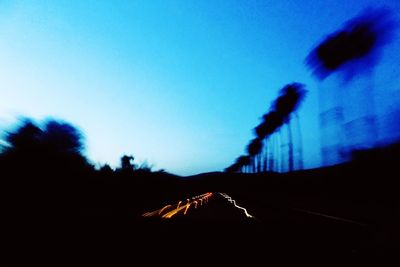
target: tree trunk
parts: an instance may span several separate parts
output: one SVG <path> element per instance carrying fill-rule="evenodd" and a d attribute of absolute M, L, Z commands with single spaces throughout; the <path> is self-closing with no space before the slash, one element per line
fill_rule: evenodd
<path fill-rule="evenodd" d="M 293 139 L 291 125 L 291 118 L 289 117 L 287 122 L 288 138 L 288 159 L 289 167 L 288 165 L 289 172 L 292 172 L 294 170 L 294 166 L 293 149 Z"/>
<path fill-rule="evenodd" d="M 299 156 L 298 163 L 298 169 L 301 170 L 303 169 L 303 150 L 302 143 L 303 145 L 302 138 L 301 129 L 300 124 L 299 117 L 297 112 L 294 113 L 297 124 L 297 133 L 299 141 L 298 142 L 298 158 Z"/>
<path fill-rule="evenodd" d="M 278 149 L 278 153 L 277 151 L 278 157 L 277 168 L 278 172 L 283 172 L 284 170 L 284 164 L 285 160 L 284 158 L 284 154 L 283 152 L 285 148 L 284 139 L 282 129 L 281 127 L 279 130 L 278 138 L 279 142 Z"/>
<path fill-rule="evenodd" d="M 261 152 L 257 155 L 258 159 L 257 167 L 257 171 L 259 174 L 262 170 L 262 164 L 261 166 L 262 162 L 262 151 L 259 151 Z"/>
<path fill-rule="evenodd" d="M 276 136 L 277 141 L 276 144 L 277 144 L 276 147 L 276 166 L 275 168 L 277 172 L 281 172 L 283 164 L 282 163 L 282 152 L 281 154 L 282 148 L 283 139 L 282 137 L 282 133 L 283 132 L 279 131 Z"/>
<path fill-rule="evenodd" d="M 269 170 L 273 172 L 274 170 L 275 164 L 275 153 L 276 147 L 275 149 L 276 143 L 276 136 L 272 135 L 270 147 L 270 156 L 269 161 L 270 159 L 269 166 Z"/>
<path fill-rule="evenodd" d="M 268 145 L 268 140 L 265 140 L 265 144 L 264 146 L 265 150 L 264 155 L 263 170 L 263 172 L 267 172 L 268 170 L 268 152 L 269 154 Z"/>

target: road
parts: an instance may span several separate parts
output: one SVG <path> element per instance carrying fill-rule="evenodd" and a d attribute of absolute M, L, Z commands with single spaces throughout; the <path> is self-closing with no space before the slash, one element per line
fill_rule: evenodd
<path fill-rule="evenodd" d="M 320 266 L 355 266 L 368 265 L 382 266 L 371 261 L 374 251 L 375 244 L 367 226 L 328 214 L 306 210 L 298 210 L 283 205 L 277 201 L 268 206 L 256 207 L 228 193 L 220 192 L 208 192 L 172 203 L 168 203 L 142 213 L 140 217 L 92 217 L 79 220 L 75 226 L 65 223 L 63 228 L 54 228 L 51 232 L 58 233 L 44 238 L 41 232 L 36 231 L 37 238 L 30 238 L 31 243 L 23 242 L 26 247 L 25 253 L 35 247 L 40 252 L 31 254 L 28 258 L 50 259 L 50 255 L 55 258 L 55 263 L 63 263 L 67 260 L 73 265 L 83 265 L 93 266 L 98 264 L 112 266 L 159 266 L 196 265 L 219 266 L 282 266 L 314 263 Z"/>
<path fill-rule="evenodd" d="M 255 219 L 255 217 L 249 214 L 246 208 L 238 205 L 234 199 L 225 193 L 216 192 L 216 193 L 209 192 L 200 195 L 189 198 L 184 201 L 180 201 L 174 204 L 169 204 L 157 210 L 152 211 L 143 213 L 142 216 L 146 218 L 155 217 L 165 219 L 169 219 L 177 217 L 180 215 L 190 215 L 192 210 L 201 209 L 205 205 L 211 200 L 217 201 L 221 198 L 234 206 L 233 207 L 239 210 L 243 216 L 243 218 L 250 218 Z"/>
<path fill-rule="evenodd" d="M 324 257 L 333 257 L 337 259 L 347 259 L 351 262 L 358 262 L 366 260 L 367 256 L 374 252 L 371 248 L 373 242 L 368 226 L 362 223 L 320 212 L 300 208 L 274 206 L 266 209 L 260 218 L 251 207 L 244 207 L 240 201 L 234 199 L 226 193 L 218 192 L 210 192 L 161 207 L 157 210 L 146 212 L 142 215 L 144 219 L 159 218 L 159 224 L 148 227 L 150 233 L 157 233 L 148 235 L 149 240 L 158 240 L 154 243 L 161 244 L 158 251 L 164 247 L 163 240 L 173 240 L 181 244 L 201 244 L 215 251 L 228 251 L 224 254 L 208 251 L 208 256 L 213 255 L 219 257 L 230 257 L 234 259 L 259 259 L 266 256 L 273 257 L 292 255 L 304 259 Z M 209 244 L 206 240 L 213 240 Z M 293 260 L 290 256 L 287 260 Z"/>

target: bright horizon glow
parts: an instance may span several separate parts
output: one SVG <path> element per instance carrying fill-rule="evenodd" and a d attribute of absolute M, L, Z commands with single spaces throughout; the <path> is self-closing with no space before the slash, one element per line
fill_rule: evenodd
<path fill-rule="evenodd" d="M 309 93 L 299 112 L 303 138 L 305 168 L 320 167 L 318 108 L 318 84 L 304 64 L 304 59 L 316 43 L 329 33 L 336 30 L 348 19 L 356 15 L 366 7 L 377 5 L 374 0 L 358 0 L 350 5 L 348 0 L 332 1 L 257 1 L 246 1 L 246 5 L 237 1 L 138 1 L 50 0 L 26 1 L 0 0 L 0 130 L 7 129 L 19 115 L 41 120 L 48 117 L 59 118 L 79 127 L 86 136 L 86 155 L 95 164 L 109 164 L 115 168 L 123 154 L 134 155 L 136 163 L 147 162 L 155 168 L 182 175 L 222 170 L 244 153 L 246 144 L 254 136 L 251 130 L 260 122 L 260 118 L 268 109 L 282 87 L 291 82 L 305 83 Z M 397 0 L 386 0 L 379 3 L 399 11 L 400 4 Z M 396 67 L 400 55 L 396 54 L 387 60 Z M 399 73 L 392 70 L 389 74 L 398 81 Z M 398 87 L 394 95 L 393 103 L 400 99 Z"/>

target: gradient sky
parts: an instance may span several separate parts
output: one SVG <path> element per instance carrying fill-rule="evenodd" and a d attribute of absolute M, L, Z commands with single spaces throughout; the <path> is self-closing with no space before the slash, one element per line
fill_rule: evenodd
<path fill-rule="evenodd" d="M 306 84 L 309 93 L 299 112 L 304 142 L 305 168 L 320 166 L 317 83 L 304 64 L 304 59 L 313 47 L 327 34 L 340 28 L 344 21 L 356 15 L 366 7 L 376 5 L 376 0 L 327 0 L 203 1 L 134 0 L 130 1 L 71 0 L 25 1 L 0 0 L 0 127 L 4 129 L 22 115 L 40 119 L 50 116 L 66 120 L 77 126 L 86 134 L 86 155 L 95 163 L 109 163 L 116 167 L 122 154 L 133 154 L 139 163 L 146 160 L 157 169 L 162 168 L 174 173 L 184 175 L 221 170 L 231 164 L 236 157 L 244 153 L 245 146 L 253 136 L 252 131 L 284 85 L 294 81 Z M 400 0 L 379 2 L 400 11 Z"/>

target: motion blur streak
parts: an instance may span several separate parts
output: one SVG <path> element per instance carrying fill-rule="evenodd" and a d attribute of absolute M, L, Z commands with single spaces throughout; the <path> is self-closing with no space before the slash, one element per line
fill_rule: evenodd
<path fill-rule="evenodd" d="M 186 199 L 186 204 L 182 205 L 182 201 L 179 201 L 177 204 L 173 205 L 167 205 L 162 208 L 155 211 L 149 212 L 142 214 L 143 217 L 160 217 L 166 219 L 170 219 L 181 211 L 184 210 L 182 215 L 186 215 L 190 208 L 193 203 L 196 209 L 198 205 L 199 200 L 202 207 L 203 203 L 203 200 L 206 204 L 207 203 L 209 198 L 214 194 L 210 192 L 208 193 L 203 194 L 190 198 Z"/>
<path fill-rule="evenodd" d="M 187 205 L 186 203 L 186 208 L 184 212 L 184 214 L 185 216 L 187 212 L 191 204 L 192 203 L 188 203 Z"/>
<path fill-rule="evenodd" d="M 171 205 L 167 205 L 161 209 L 158 214 L 160 215 L 164 210 L 170 207 L 171 207 Z"/>
<path fill-rule="evenodd" d="M 248 213 L 246 209 L 242 207 L 237 205 L 235 201 L 231 197 L 224 193 L 218 193 L 225 198 L 237 208 L 243 210 L 245 214 L 248 218 L 254 218 L 253 216 Z"/>
<path fill-rule="evenodd" d="M 158 213 L 158 209 L 157 211 L 149 212 L 146 213 L 141 216 L 148 217 L 153 216 L 157 214 Z"/>
<path fill-rule="evenodd" d="M 294 208 L 294 210 L 301 212 L 310 214 L 318 216 L 323 217 L 334 220 L 341 221 L 348 223 L 357 224 L 362 226 L 366 226 L 366 224 L 352 220 L 339 217 L 329 215 L 317 212 L 306 210 L 304 209 Z"/>
<path fill-rule="evenodd" d="M 180 211 L 187 208 L 186 206 L 189 204 L 185 204 L 187 205 L 184 205 L 169 212 L 163 215 L 162 214 L 162 218 L 164 218 L 168 219 L 175 215 Z"/>

